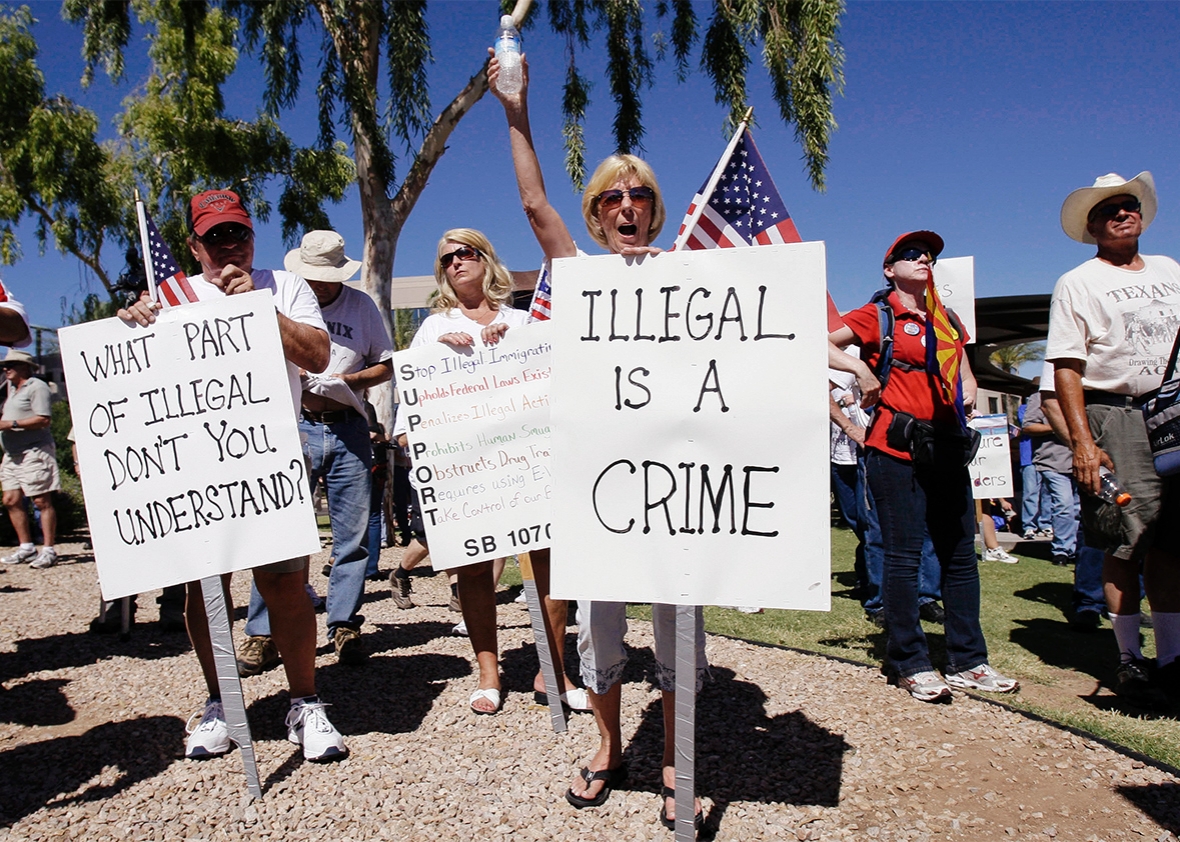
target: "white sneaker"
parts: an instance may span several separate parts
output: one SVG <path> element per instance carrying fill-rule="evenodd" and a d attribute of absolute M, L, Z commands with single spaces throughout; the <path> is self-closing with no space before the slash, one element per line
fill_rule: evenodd
<path fill-rule="evenodd" d="M 983 556 L 983 561 L 992 561 L 1010 564 L 1018 563 L 1018 559 L 1010 554 L 1006 553 L 1002 547 L 997 547 L 990 549 L 985 549 Z"/>
<path fill-rule="evenodd" d="M 29 566 L 34 569 L 45 569 L 56 565 L 58 561 L 58 557 L 53 547 L 44 547 Z"/>
<path fill-rule="evenodd" d="M 186 731 L 189 735 L 186 744 L 185 757 L 191 759 L 204 759 L 226 754 L 232 746 L 221 700 L 208 700 L 198 723 L 194 728 L 193 722 L 199 714 L 194 713 L 186 725 Z"/>
<path fill-rule="evenodd" d="M 304 700 L 299 700 L 292 704 L 286 719 L 289 741 L 302 746 L 305 759 L 312 762 L 323 762 L 345 758 L 349 753 L 341 735 L 326 716 L 324 703 L 320 701 L 309 702 Z"/>
<path fill-rule="evenodd" d="M 764 613 L 763 609 L 759 607 L 747 606 L 735 606 L 735 610 L 744 614 L 759 614 Z"/>
<path fill-rule="evenodd" d="M 23 548 L 19 546 L 16 550 L 9 554 L 0 558 L 0 563 L 9 564 L 16 564 L 27 563 L 33 560 L 37 554 L 35 547 Z"/>
<path fill-rule="evenodd" d="M 527 596 L 523 590 L 514 600 L 515 603 L 527 604 Z"/>
<path fill-rule="evenodd" d="M 909 692 L 915 699 L 926 702 L 937 703 L 950 702 L 952 695 L 950 688 L 944 680 L 934 671 L 924 671 L 908 677 L 899 677 L 898 682 L 899 686 Z"/>
<path fill-rule="evenodd" d="M 453 627 L 451 633 L 456 636 L 468 636 L 468 629 L 465 621 L 461 621 Z"/>

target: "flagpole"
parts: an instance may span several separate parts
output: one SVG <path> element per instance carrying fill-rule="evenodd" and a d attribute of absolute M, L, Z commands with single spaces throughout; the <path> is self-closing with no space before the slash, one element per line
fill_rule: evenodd
<path fill-rule="evenodd" d="M 752 116 L 753 108 L 750 106 L 737 128 L 713 172 L 707 184 L 701 199 L 698 203 L 689 222 L 672 247 L 673 251 L 681 249 L 692 234 L 700 217 L 711 198 L 717 184 L 721 178 L 725 167 L 728 163 L 734 149 L 745 131 Z"/>
<path fill-rule="evenodd" d="M 158 302 L 157 286 L 151 258 L 145 208 L 137 188 L 134 191 L 139 228 L 141 237 L 141 245 L 145 274 L 148 281 L 148 288 L 152 300 Z"/>

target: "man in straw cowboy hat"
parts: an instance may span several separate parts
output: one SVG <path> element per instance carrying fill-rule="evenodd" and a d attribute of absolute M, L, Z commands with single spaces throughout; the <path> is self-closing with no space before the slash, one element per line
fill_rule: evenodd
<path fill-rule="evenodd" d="M 301 371 L 323 371 L 330 362 L 330 341 L 316 298 L 303 278 L 289 271 L 254 268 L 254 231 L 251 217 L 235 191 L 209 190 L 192 197 L 188 208 L 189 248 L 203 273 L 186 279 L 199 301 L 261 289 L 272 290 L 294 412 L 299 404 Z M 286 718 L 289 740 L 302 746 L 305 760 L 327 761 L 345 758 L 348 752 L 340 732 L 333 726 L 316 691 L 315 670 L 316 629 L 313 605 L 305 590 L 307 555 L 254 567 L 253 580 L 269 604 L 275 642 L 287 676 L 291 705 Z M 189 729 L 185 755 L 192 760 L 226 754 L 233 747 L 221 701 L 213 650 L 199 582 L 189 583 L 186 612 L 189 634 L 210 694 L 198 723 Z M 138 301 L 119 311 L 119 317 L 145 327 L 155 322 L 155 314 L 165 303 L 153 301 L 145 292 Z"/>
<path fill-rule="evenodd" d="M 0 560 L 8 564 L 31 562 L 33 568 L 41 569 L 54 566 L 58 561 L 55 549 L 56 515 L 52 493 L 60 489 L 55 443 L 51 431 L 51 394 L 47 384 L 33 375 L 35 366 L 33 358 L 27 352 L 11 349 L 1 363 L 9 392 L 0 417 L 0 446 L 5 451 L 0 467 L 0 484 L 3 488 L 3 500 L 20 543 L 17 549 Z M 35 548 L 26 509 L 26 495 L 32 499 L 40 513 L 44 544 L 39 554 Z"/>
<path fill-rule="evenodd" d="M 1120 654 L 1114 690 L 1133 704 L 1156 707 L 1168 703 L 1165 691 L 1180 690 L 1180 556 L 1180 483 L 1156 475 L 1140 407 L 1159 386 L 1180 322 L 1180 266 L 1169 257 L 1139 253 L 1139 238 L 1156 216 L 1157 198 L 1151 173 L 1143 172 L 1128 181 L 1113 173 L 1069 194 L 1061 208 L 1061 223 L 1065 233 L 1077 242 L 1097 245 L 1097 255 L 1059 278 L 1053 294 L 1046 358 L 1054 364 L 1056 391 L 1069 433 L 1075 477 L 1083 492 L 1082 510 L 1087 543 L 1105 551 L 1103 574 L 1106 601 Z M 1140 650 L 1140 561 L 1154 621 L 1156 665 L 1144 660 Z M 1129 504 L 1122 508 L 1097 498 L 1103 468 L 1113 471 L 1132 496 Z"/>
<path fill-rule="evenodd" d="M 392 379 L 392 343 L 375 302 L 366 294 L 345 284 L 362 265 L 345 254 L 343 238 L 334 231 L 307 232 L 300 247 L 287 253 L 284 263 L 288 270 L 306 279 L 318 301 L 331 339 L 331 361 L 322 375 L 304 375 L 299 428 L 309 460 L 312 486 L 323 477 L 332 531 L 334 560 L 329 580 L 327 600 L 328 635 L 341 662 L 356 665 L 364 660 L 365 654 L 359 631 L 363 618 L 357 614 L 363 598 L 368 553 L 367 538 L 370 504 L 372 449 L 363 399 L 363 390 Z M 265 603 L 254 587 L 245 631 L 247 636 L 239 653 L 239 672 L 245 675 L 259 674 L 276 660 Z"/>

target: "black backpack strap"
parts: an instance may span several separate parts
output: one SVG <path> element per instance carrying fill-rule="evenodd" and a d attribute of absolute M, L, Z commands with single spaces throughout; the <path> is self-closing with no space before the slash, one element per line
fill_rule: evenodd
<path fill-rule="evenodd" d="M 892 309 L 887 300 L 892 290 L 887 288 L 875 292 L 869 302 L 877 307 L 879 334 L 879 345 L 878 360 L 873 372 L 880 383 L 883 392 L 888 380 L 893 364 L 893 350 L 895 321 Z M 862 360 L 867 356 L 866 351 L 862 348 Z"/>

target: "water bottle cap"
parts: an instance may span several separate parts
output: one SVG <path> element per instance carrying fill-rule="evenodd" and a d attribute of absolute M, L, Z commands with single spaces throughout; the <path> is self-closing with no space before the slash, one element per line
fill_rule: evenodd
<path fill-rule="evenodd" d="M 512 15 L 506 14 L 501 17 L 500 22 L 501 27 L 506 28 L 514 28 L 514 21 Z"/>
<path fill-rule="evenodd" d="M 1124 507 L 1132 501 L 1132 496 L 1126 492 L 1122 492 L 1116 496 L 1114 501 L 1117 506 Z"/>

